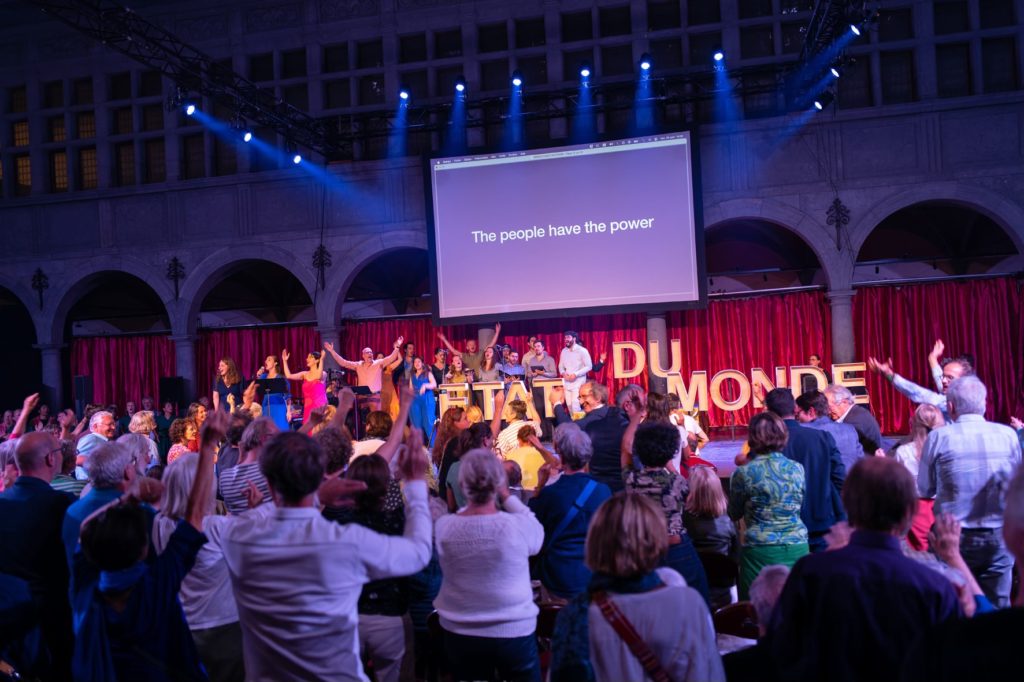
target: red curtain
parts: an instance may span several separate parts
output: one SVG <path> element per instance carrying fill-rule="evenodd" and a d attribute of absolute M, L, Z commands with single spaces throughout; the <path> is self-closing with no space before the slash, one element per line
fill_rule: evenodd
<path fill-rule="evenodd" d="M 176 375 L 176 361 L 174 343 L 166 336 L 131 336 L 127 337 L 101 337 L 77 338 L 72 341 L 70 352 L 71 376 L 83 375 L 92 377 L 94 402 L 122 406 L 129 400 L 139 402 L 144 395 L 158 397 L 159 378 Z"/>
<path fill-rule="evenodd" d="M 255 371 L 262 366 L 268 354 L 280 357 L 282 349 L 290 350 L 289 369 L 294 372 L 306 369 L 305 361 L 307 354 L 315 350 L 323 350 L 319 334 L 313 325 L 297 325 L 259 328 L 244 328 L 200 331 L 195 345 L 196 357 L 196 396 L 211 395 L 217 366 L 222 357 L 232 357 L 244 379 L 252 379 Z M 292 394 L 301 395 L 301 382 L 292 382 Z"/>
<path fill-rule="evenodd" d="M 1013 277 L 899 286 L 859 288 L 854 300 L 853 311 L 858 358 L 865 360 L 870 356 L 893 359 L 894 370 L 922 386 L 933 387 L 926 358 L 935 340 L 941 338 L 946 346 L 946 355 L 972 354 L 976 359 L 978 376 L 987 385 L 989 398 L 988 419 L 1006 423 L 1011 415 L 1021 415 L 1024 404 L 1021 391 L 1024 385 L 1024 323 L 1020 286 Z M 907 432 L 914 406 L 881 377 L 873 373 L 868 376 L 868 388 L 873 410 L 885 432 Z"/>

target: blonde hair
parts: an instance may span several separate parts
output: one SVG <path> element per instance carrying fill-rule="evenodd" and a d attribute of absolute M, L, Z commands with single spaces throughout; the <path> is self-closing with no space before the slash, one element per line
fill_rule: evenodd
<path fill-rule="evenodd" d="M 689 479 L 689 485 L 690 489 L 685 502 L 685 510 L 695 516 L 701 517 L 716 518 L 725 514 L 728 504 L 719 478 L 712 468 L 705 466 L 698 466 L 691 469 Z"/>
<path fill-rule="evenodd" d="M 945 426 L 945 420 L 941 412 L 936 406 L 928 404 L 920 404 L 916 409 L 911 421 L 911 430 L 910 434 L 916 457 L 920 459 L 924 444 L 930 432 L 935 429 Z"/>
<path fill-rule="evenodd" d="M 147 435 L 156 430 L 156 425 L 153 412 L 149 411 L 137 411 L 132 416 L 129 425 L 129 432 Z"/>
<path fill-rule="evenodd" d="M 597 510 L 590 524 L 585 543 L 585 563 L 591 571 L 618 577 L 629 577 L 647 574 L 659 564 L 668 546 L 668 533 L 663 511 L 644 495 L 620 492 L 604 502 Z"/>
<path fill-rule="evenodd" d="M 480 423 L 483 419 L 483 413 L 480 407 L 473 405 L 465 409 L 465 417 L 471 424 Z"/>

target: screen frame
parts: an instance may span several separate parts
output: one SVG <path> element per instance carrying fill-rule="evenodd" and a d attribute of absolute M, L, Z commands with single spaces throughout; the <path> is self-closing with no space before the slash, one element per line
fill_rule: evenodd
<path fill-rule="evenodd" d="M 562 148 L 600 142 L 610 142 L 660 135 L 688 133 L 689 137 L 694 229 L 694 249 L 697 273 L 697 299 L 690 301 L 591 306 L 559 309 L 550 308 L 530 311 L 498 312 L 478 315 L 441 317 L 438 290 L 437 250 L 436 246 L 432 163 L 437 160 L 466 156 L 503 153 L 511 151 L 492 148 L 477 148 L 458 155 L 424 155 L 422 161 L 425 196 L 425 216 L 427 232 L 428 264 L 431 292 L 431 318 L 434 325 L 451 325 L 520 320 L 541 320 L 594 315 L 643 312 L 658 313 L 707 308 L 708 302 L 703 202 L 698 126 L 682 126 L 644 134 L 613 136 L 603 136 L 581 143 L 529 145 L 513 151 L 556 150 Z M 627 263 L 626 268 L 635 268 L 636 263 Z"/>

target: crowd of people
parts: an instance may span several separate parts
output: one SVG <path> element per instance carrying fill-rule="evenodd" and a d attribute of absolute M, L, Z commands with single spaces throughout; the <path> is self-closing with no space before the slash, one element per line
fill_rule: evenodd
<path fill-rule="evenodd" d="M 254 383 L 245 381 L 229 357 L 220 361 L 210 400 L 196 400 L 182 417 L 146 396 L 119 415 L 112 405 L 54 414 L 33 395 L 0 422 L 0 674 L 43 680 L 400 680 L 445 675 L 460 680 L 717 680 L 924 679 L 997 676 L 1012 662 L 1011 640 L 1024 624 L 1024 598 L 1012 604 L 1014 570 L 1024 575 L 1024 471 L 1020 467 L 1023 429 L 985 421 L 986 390 L 968 356 L 942 362 L 940 341 L 929 356 L 937 390 L 916 386 L 876 359 L 869 364 L 917 403 L 910 435 L 888 451 L 875 418 L 842 385 L 800 393 L 779 387 L 765 394 L 728 480 L 697 454 L 708 438 L 675 398 L 628 385 L 612 397 L 604 384 L 587 378 L 594 369 L 589 353 L 570 331 L 557 364 L 538 341 L 520 361 L 497 346 L 500 324 L 487 344 L 457 351 L 446 338 L 429 365 L 399 336 L 387 358 L 365 348 L 361 362 L 348 362 L 328 343 L 293 374 L 288 351 L 268 358 L 256 378 L 302 380 L 305 408 L 296 429 L 261 415 Z M 498 390 L 489 422 L 478 406 L 453 406 L 435 418 L 434 387 L 471 372 L 484 380 L 561 377 L 564 384 L 549 391 L 551 420 L 530 395 L 510 400 Z M 716 636 L 716 619 L 737 600 L 749 601 L 760 634 L 741 648 Z M 356 372 L 371 408 L 354 435 L 348 418 L 359 405 L 351 389 L 326 391 L 324 355 Z M 733 566 L 731 581 L 722 582 L 721 565 Z M 396 409 L 383 389 L 393 386 Z"/>

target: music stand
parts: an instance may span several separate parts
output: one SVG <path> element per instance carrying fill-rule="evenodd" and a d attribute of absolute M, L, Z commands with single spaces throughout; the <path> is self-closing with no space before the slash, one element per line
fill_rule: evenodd
<path fill-rule="evenodd" d="M 352 386 L 346 387 L 352 391 L 356 398 L 355 408 L 353 411 L 355 429 L 354 434 L 357 439 L 361 438 L 362 432 L 361 404 L 365 404 L 365 399 L 373 394 L 369 387 L 360 385 L 361 386 Z"/>
<path fill-rule="evenodd" d="M 290 391 L 287 380 L 281 376 L 276 378 L 264 378 L 255 380 L 257 385 L 265 395 L 269 394 L 290 393 Z"/>

